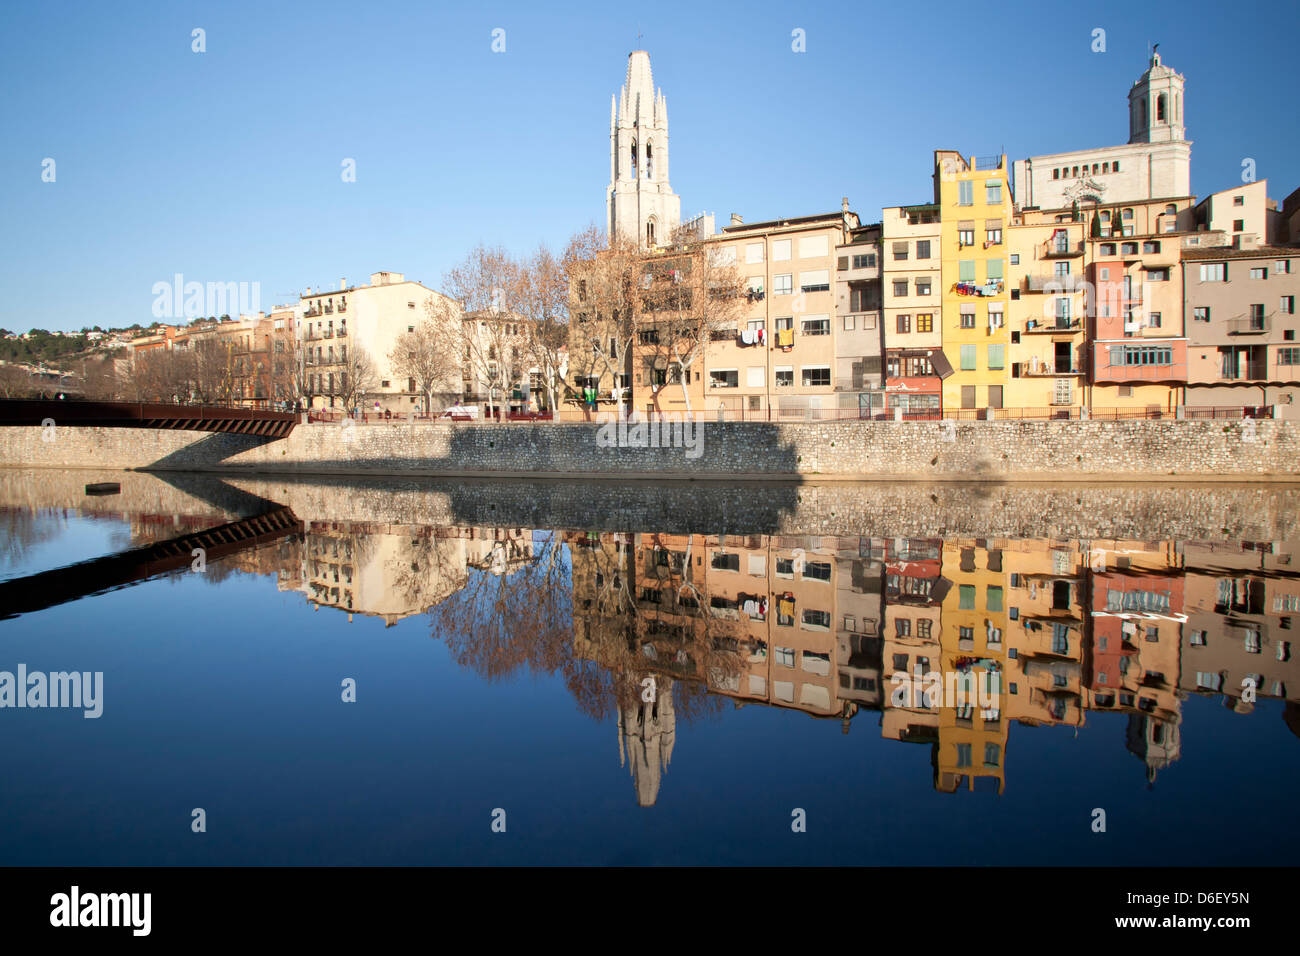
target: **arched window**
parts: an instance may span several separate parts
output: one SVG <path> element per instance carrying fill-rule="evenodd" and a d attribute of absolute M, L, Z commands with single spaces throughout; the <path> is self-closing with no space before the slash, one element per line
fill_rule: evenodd
<path fill-rule="evenodd" d="M 1175 92 L 1173 103 L 1173 121 L 1176 123 L 1181 122 L 1181 95 Z"/>
<path fill-rule="evenodd" d="M 647 221 L 646 228 L 646 242 L 648 246 L 654 246 L 655 242 L 655 223 L 653 219 Z"/>
<path fill-rule="evenodd" d="M 1165 215 L 1176 215 L 1177 209 L 1175 204 L 1168 204 L 1165 208 Z"/>
<path fill-rule="evenodd" d="M 638 177 L 638 155 L 637 144 L 635 140 L 633 140 L 630 147 L 631 161 L 631 174 L 634 179 Z"/>
<path fill-rule="evenodd" d="M 1102 173 L 1110 173 L 1110 166 L 1109 162 L 1102 163 Z"/>
<path fill-rule="evenodd" d="M 648 180 L 653 179 L 653 148 L 652 143 L 646 143 L 646 177 Z"/>
<path fill-rule="evenodd" d="M 1156 119 L 1158 123 L 1162 123 L 1167 122 L 1166 109 L 1166 94 L 1161 94 L 1157 97 L 1156 106 Z"/>
<path fill-rule="evenodd" d="M 1147 109 L 1146 100 L 1144 99 L 1139 100 L 1139 126 L 1144 128 L 1147 124 Z"/>

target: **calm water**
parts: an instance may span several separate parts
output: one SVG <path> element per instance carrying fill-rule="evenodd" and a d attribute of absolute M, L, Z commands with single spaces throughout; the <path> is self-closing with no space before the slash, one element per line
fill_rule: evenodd
<path fill-rule="evenodd" d="M 73 708 L 0 708 L 0 864 L 767 863 L 907 864 L 1294 864 L 1300 856 L 1293 797 L 1300 779 L 1300 675 L 1293 620 L 1300 615 L 1300 545 L 1293 492 L 1254 488 L 1185 491 L 1117 489 L 1001 492 L 860 489 L 736 488 L 621 486 L 230 481 L 124 475 L 121 495 L 87 498 L 81 485 L 107 476 L 7 471 L 0 486 L 0 672 L 103 672 L 98 719 Z M 947 674 L 969 675 L 998 691 L 991 707 L 961 708 L 941 690 Z M 896 674 L 938 675 L 911 696 Z M 193 809 L 206 811 L 206 833 L 191 831 Z M 206 566 L 193 571 L 195 542 L 205 546 Z M 1094 810 L 1105 810 L 1105 832 L 1093 832 Z M 1082 521 L 1110 536 L 1079 536 Z"/>

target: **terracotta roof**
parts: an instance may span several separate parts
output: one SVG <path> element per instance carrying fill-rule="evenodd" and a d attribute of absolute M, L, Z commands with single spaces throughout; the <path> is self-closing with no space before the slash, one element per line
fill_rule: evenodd
<path fill-rule="evenodd" d="M 1237 248 L 1228 246 L 1201 248 L 1182 248 L 1181 257 L 1186 260 L 1217 260 L 1235 258 L 1269 258 L 1274 259 L 1300 256 L 1300 246 L 1261 246 L 1250 249 Z"/>

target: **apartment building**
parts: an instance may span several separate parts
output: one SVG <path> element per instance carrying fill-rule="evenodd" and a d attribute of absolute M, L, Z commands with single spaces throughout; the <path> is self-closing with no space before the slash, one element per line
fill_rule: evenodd
<path fill-rule="evenodd" d="M 1287 233 L 1282 213 L 1276 201 L 1268 198 L 1266 178 L 1208 195 L 1194 206 L 1193 215 L 1196 230 L 1203 232 L 1222 233 L 1232 247 L 1255 247 L 1284 241 Z"/>
<path fill-rule="evenodd" d="M 943 408 L 945 416 L 995 417 L 996 410 L 1004 408 L 1010 373 L 1007 356 L 1010 334 L 1005 317 L 1008 298 L 1004 232 L 1012 206 L 1005 156 L 966 158 L 952 150 L 935 151 L 934 175 L 936 200 L 941 208 L 942 308 L 943 352 L 954 371 L 943 382 Z"/>
<path fill-rule="evenodd" d="M 833 380 L 841 416 L 854 411 L 862 418 L 883 417 L 885 412 L 884 393 L 884 333 L 881 308 L 882 304 L 880 256 L 881 223 L 851 230 L 848 242 L 836 247 L 836 267 L 835 364 Z"/>
<path fill-rule="evenodd" d="M 1249 247 L 1183 248 L 1179 265 L 1183 292 L 1183 318 L 1187 332 L 1187 405 L 1189 409 L 1213 407 L 1275 407 L 1277 418 L 1300 419 L 1300 343 L 1297 339 L 1300 320 L 1295 307 L 1300 294 L 1300 248 L 1265 246 Z"/>
<path fill-rule="evenodd" d="M 890 417 L 940 417 L 943 376 L 951 374 L 951 367 L 943 353 L 942 316 L 942 265 L 940 256 L 941 224 L 939 203 L 886 208 L 882 212 L 882 231 L 880 252 L 884 365 L 885 413 Z"/>
<path fill-rule="evenodd" d="M 690 394 L 690 411 L 764 420 L 832 417 L 839 406 L 835 389 L 837 305 L 832 276 L 837 274 L 837 254 L 861 225 L 845 201 L 840 212 L 747 224 L 738 216 L 707 242 L 716 263 L 736 268 L 745 279 L 745 301 L 736 328 L 717 329 L 697 367 L 683 370 L 674 368 L 670 349 L 665 349 L 652 326 L 642 330 L 633 359 L 632 382 L 635 408 L 651 411 L 682 412 L 687 410 L 682 384 Z"/>
<path fill-rule="evenodd" d="M 349 360 L 348 349 L 359 350 L 374 366 L 373 384 L 355 402 L 365 411 L 386 411 L 403 415 L 414 410 L 421 396 L 414 380 L 397 374 L 390 357 L 399 337 L 429 319 L 427 304 L 439 299 L 446 308 L 454 312 L 459 308 L 447 297 L 395 272 L 373 272 L 368 285 L 350 286 L 342 279 L 337 290 L 309 290 L 301 297 L 302 315 L 300 341 L 312 393 L 309 408 L 340 408 L 347 374 L 355 374 L 356 353 Z"/>
<path fill-rule="evenodd" d="M 1085 319 L 1084 233 L 1086 226 L 1082 218 L 1030 209 L 1015 212 L 1006 229 L 1009 297 L 1008 308 L 1010 377 L 1005 398 L 1008 406 L 1038 415 L 1077 418 L 1086 403 L 1088 360 Z"/>
<path fill-rule="evenodd" d="M 1187 376 L 1187 344 L 1182 315 L 1182 271 L 1179 265 L 1182 237 L 1193 225 L 1190 196 L 1091 210 L 1085 262 L 1086 273 L 1093 293 L 1087 317 L 1090 352 L 1090 405 L 1095 415 L 1118 414 L 1173 415 L 1182 402 Z"/>

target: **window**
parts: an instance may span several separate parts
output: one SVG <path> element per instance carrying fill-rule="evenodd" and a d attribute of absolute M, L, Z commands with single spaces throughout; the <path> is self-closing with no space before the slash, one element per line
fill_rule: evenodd
<path fill-rule="evenodd" d="M 1209 281 L 1216 282 L 1221 282 L 1226 281 L 1226 263 L 1205 263 L 1200 266 L 1200 281 L 1205 282 Z"/>
<path fill-rule="evenodd" d="M 791 259 L 791 254 L 792 240 L 788 239 L 774 240 L 771 242 L 772 255 L 772 261 L 787 261 Z"/>
<path fill-rule="evenodd" d="M 1279 311 L 1284 314 L 1295 314 L 1295 295 L 1281 296 L 1279 303 Z"/>
<path fill-rule="evenodd" d="M 911 316 L 907 314 L 901 314 L 896 317 L 896 333 L 901 334 L 905 334 L 911 332 Z"/>
<path fill-rule="evenodd" d="M 959 260 L 959 281 L 968 282 L 975 282 L 975 260 Z"/>
<path fill-rule="evenodd" d="M 867 268 L 874 268 L 876 265 L 876 256 L 874 252 L 867 254 L 856 254 L 852 256 L 852 268 L 856 269 Z"/>
<path fill-rule="evenodd" d="M 959 182 L 958 205 L 968 206 L 973 204 L 973 187 L 974 185 L 972 181 L 967 180 Z"/>
<path fill-rule="evenodd" d="M 908 283 L 906 279 L 900 280 L 893 280 L 893 295 L 896 297 L 906 297 L 908 293 Z"/>
<path fill-rule="evenodd" d="M 1165 365 L 1172 365 L 1172 349 L 1167 346 L 1136 346 L 1114 345 L 1109 347 L 1109 365 L 1114 366 Z"/>
<path fill-rule="evenodd" d="M 775 387 L 787 387 L 793 385 L 793 367 L 777 367 L 775 370 Z"/>
<path fill-rule="evenodd" d="M 1283 259 L 1285 260 L 1279 260 L 1274 263 L 1274 270 L 1275 274 L 1290 274 L 1290 260 Z"/>
<path fill-rule="evenodd" d="M 959 585 L 959 610 L 974 610 L 976 589 L 974 585 Z"/>
<path fill-rule="evenodd" d="M 1001 196 L 1001 181 L 986 181 L 985 186 L 986 194 L 985 199 L 986 205 L 1000 205 L 1002 201 Z"/>
<path fill-rule="evenodd" d="M 1161 252 L 1160 242 L 1148 240 L 1142 243 L 1142 250 L 1144 254 L 1152 254 Z"/>
<path fill-rule="evenodd" d="M 795 664 L 795 653 L 793 648 L 778 647 L 774 647 L 774 660 L 777 665 L 794 668 Z"/>
<path fill-rule="evenodd" d="M 709 373 L 711 387 L 730 388 L 738 387 L 738 369 L 711 369 Z"/>
<path fill-rule="evenodd" d="M 829 612 L 823 610 L 805 609 L 802 613 L 802 622 L 805 627 L 824 629 L 829 629 L 831 625 L 831 617 Z"/>
<path fill-rule="evenodd" d="M 1162 321 L 1160 312 L 1150 312 L 1148 315 L 1147 328 L 1160 328 Z"/>
<path fill-rule="evenodd" d="M 1003 609 L 1003 588 L 1000 586 L 988 586 L 986 593 L 986 607 L 989 612 L 1001 612 Z"/>
<path fill-rule="evenodd" d="M 963 385 L 961 388 L 961 409 L 972 409 L 975 407 L 976 395 L 976 390 L 974 385 Z"/>
<path fill-rule="evenodd" d="M 917 314 L 916 332 L 921 333 L 928 333 L 933 331 L 933 323 L 932 314 Z"/>
<path fill-rule="evenodd" d="M 969 228 L 959 228 L 958 235 L 959 245 L 964 246 L 970 246 L 974 245 L 974 227 Z"/>
<path fill-rule="evenodd" d="M 1100 248 L 1099 255 L 1108 257 L 1112 257 L 1116 255 L 1116 245 L 1113 243 L 1101 243 Z"/>
<path fill-rule="evenodd" d="M 829 335 L 831 331 L 829 316 L 810 316 L 802 321 L 802 331 L 804 335 Z"/>
<path fill-rule="evenodd" d="M 803 578 L 823 581 L 831 581 L 832 567 L 830 563 L 809 561 L 806 564 L 803 574 Z"/>
<path fill-rule="evenodd" d="M 1000 745 L 995 743 L 986 743 L 984 749 L 984 764 L 986 767 L 995 768 L 999 766 L 1000 752 Z"/>
<path fill-rule="evenodd" d="M 1194 321 L 1203 322 L 1210 322 L 1210 311 L 1209 307 L 1194 307 L 1193 314 Z"/>
<path fill-rule="evenodd" d="M 986 227 L 986 242 L 991 245 L 1001 244 L 1002 240 L 1002 230 L 1000 224 L 997 226 L 990 226 Z"/>
<path fill-rule="evenodd" d="M 915 281 L 915 294 L 918 296 L 928 296 L 931 294 L 932 280 L 928 278 L 917 278 Z"/>
<path fill-rule="evenodd" d="M 909 244 L 905 241 L 892 243 L 892 253 L 894 261 L 903 261 L 909 259 Z"/>
<path fill-rule="evenodd" d="M 1120 163 L 1117 161 L 1113 161 L 1111 165 L 1111 172 L 1120 172 Z"/>
<path fill-rule="evenodd" d="M 792 274 L 782 274 L 773 276 L 774 295 L 784 295 L 792 293 Z"/>
<path fill-rule="evenodd" d="M 764 247 L 762 242 L 750 243 L 746 245 L 746 263 L 758 263 L 764 261 Z"/>
<path fill-rule="evenodd" d="M 823 257 L 829 255 L 828 237 L 825 235 L 804 237 L 799 239 L 799 258 Z"/>
<path fill-rule="evenodd" d="M 808 292 L 829 291 L 829 270 L 819 270 L 817 271 L 805 272 L 800 274 L 800 286 L 802 292 Z"/>
<path fill-rule="evenodd" d="M 923 259 L 928 259 L 931 257 L 930 246 L 930 240 L 917 240 L 917 246 L 916 257 L 918 260 Z"/>
<path fill-rule="evenodd" d="M 963 329 L 971 329 L 975 328 L 976 317 L 973 309 L 969 311 L 963 310 L 960 314 L 960 327 Z"/>
<path fill-rule="evenodd" d="M 1010 265 L 1019 265 L 1019 254 L 1010 254 Z"/>
<path fill-rule="evenodd" d="M 1244 205 L 1244 195 L 1237 195 L 1233 197 L 1233 205 L 1239 207 Z"/>
<path fill-rule="evenodd" d="M 1262 267 L 1249 268 L 1249 279 L 1267 279 L 1268 275 L 1267 268 Z"/>
<path fill-rule="evenodd" d="M 1129 242 L 1121 243 L 1121 251 L 1124 256 L 1132 256 L 1137 254 L 1138 247 L 1137 243 Z"/>
<path fill-rule="evenodd" d="M 987 354 L 988 368 L 991 370 L 1000 370 L 1005 368 L 1005 346 L 1001 344 L 990 344 L 987 348 Z"/>
<path fill-rule="evenodd" d="M 803 386 L 808 387 L 829 386 L 831 383 L 830 366 L 806 366 L 801 369 L 801 378 Z"/>
<path fill-rule="evenodd" d="M 961 370 L 976 370 L 976 352 L 977 346 L 973 344 L 965 344 L 960 346 L 960 366 Z"/>
<path fill-rule="evenodd" d="M 1233 232 L 1240 232 L 1244 231 L 1244 220 L 1233 220 Z"/>
<path fill-rule="evenodd" d="M 843 330 L 847 331 L 851 331 L 855 330 L 855 316 L 851 314 L 843 316 Z"/>
<path fill-rule="evenodd" d="M 1300 347 L 1280 347 L 1278 350 L 1278 365 L 1295 366 L 1300 365 Z"/>
<path fill-rule="evenodd" d="M 990 259 L 986 261 L 986 272 L 988 280 L 1002 279 L 1004 274 L 1003 269 L 1003 261 L 999 258 L 997 259 Z"/>

